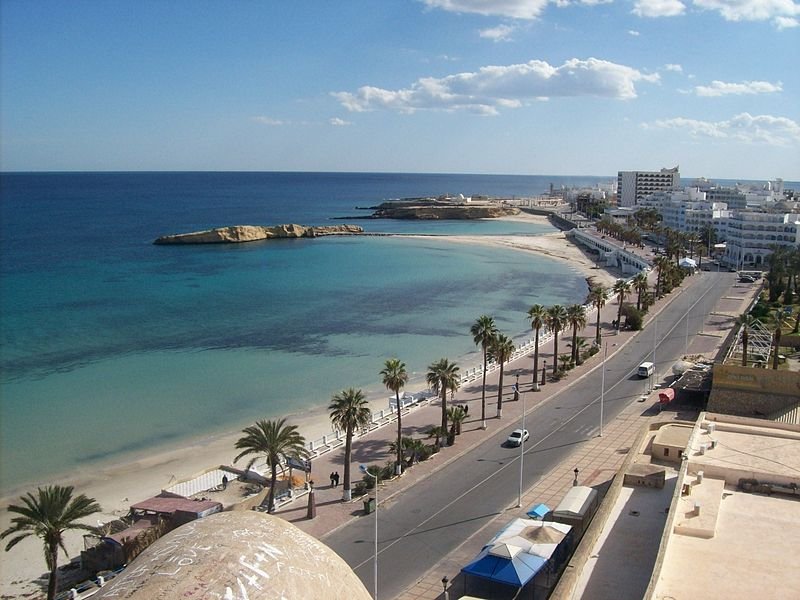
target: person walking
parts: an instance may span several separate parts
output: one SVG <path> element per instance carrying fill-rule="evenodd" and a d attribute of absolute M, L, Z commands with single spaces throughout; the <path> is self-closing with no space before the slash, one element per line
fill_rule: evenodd
<path fill-rule="evenodd" d="M 334 472 L 334 487 L 338 487 L 340 478 L 338 471 Z"/>
<path fill-rule="evenodd" d="M 330 479 L 331 487 L 335 487 L 336 480 L 336 476 L 334 472 L 331 472 L 330 477 L 329 475 Z"/>

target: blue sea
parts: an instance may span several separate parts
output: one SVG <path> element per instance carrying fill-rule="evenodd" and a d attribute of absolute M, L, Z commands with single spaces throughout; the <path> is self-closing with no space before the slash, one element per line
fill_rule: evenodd
<path fill-rule="evenodd" d="M 562 263 L 498 247 L 450 243 L 438 236 L 461 234 L 494 236 L 551 233 L 553 227 L 505 221 L 437 222 L 335 219 L 369 214 L 358 208 L 394 198 L 444 194 L 534 196 L 553 186 L 604 183 L 610 178 L 582 177 L 320 173 L 7 173 L 0 175 L 0 374 L 0 494 L 26 483 L 152 448 L 178 445 L 192 438 L 239 429 L 257 419 L 296 414 L 326 405 L 335 391 L 351 386 L 364 389 L 373 399 L 386 397 L 378 374 L 386 357 L 401 357 L 413 374 L 409 389 L 422 389 L 426 366 L 443 355 L 469 369 L 479 363 L 468 329 L 477 316 L 491 314 L 502 331 L 521 340 L 530 336 L 524 313 L 531 304 L 583 302 L 587 289 L 583 275 Z M 235 224 L 283 224 L 359 224 L 369 232 L 430 234 L 424 238 L 370 236 L 290 240 L 219 246 L 154 246 L 151 241 L 161 235 Z"/>

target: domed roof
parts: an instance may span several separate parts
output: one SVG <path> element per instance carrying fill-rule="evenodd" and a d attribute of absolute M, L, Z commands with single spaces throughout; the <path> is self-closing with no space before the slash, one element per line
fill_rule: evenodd
<path fill-rule="evenodd" d="M 141 600 L 181 598 L 232 600 L 274 600 L 317 599 L 368 600 L 371 596 L 346 562 L 328 547 L 290 523 L 271 515 L 250 511 L 234 511 L 219 513 L 187 523 L 159 539 L 133 560 L 123 572 L 105 586 L 95 598 L 107 598 Z"/>

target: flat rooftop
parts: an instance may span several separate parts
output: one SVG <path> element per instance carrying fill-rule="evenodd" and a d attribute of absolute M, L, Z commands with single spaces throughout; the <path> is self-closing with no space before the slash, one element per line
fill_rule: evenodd
<path fill-rule="evenodd" d="M 665 533 L 666 543 L 660 570 L 652 586 L 654 599 L 681 598 L 727 599 L 744 598 L 797 599 L 800 588 L 800 571 L 795 564 L 796 545 L 800 537 L 800 494 L 783 493 L 774 488 L 771 494 L 745 492 L 739 488 L 739 479 L 754 479 L 763 484 L 777 484 L 790 493 L 793 485 L 800 487 L 800 427 L 762 420 L 704 413 L 701 417 L 686 454 L 686 475 L 680 483 L 683 491 L 673 508 L 673 516 Z"/>
<path fill-rule="evenodd" d="M 753 419 L 718 416 L 719 421 L 702 421 L 702 429 L 694 439 L 692 448 L 687 451 L 690 463 L 690 473 L 701 469 L 709 476 L 725 479 L 727 484 L 735 486 L 740 478 L 770 478 L 777 481 L 800 483 L 800 428 Z M 708 431 L 708 423 L 714 423 L 715 431 Z M 703 443 L 708 446 L 701 455 L 700 448 Z M 716 442 L 715 448 L 710 448 L 711 442 Z"/>
<path fill-rule="evenodd" d="M 715 535 L 712 539 L 683 535 L 671 535 L 654 595 L 656 599 L 679 598 L 702 598 L 706 600 L 740 598 L 797 599 L 800 588 L 800 571 L 795 564 L 796 543 L 800 536 L 800 498 L 745 493 L 727 486 L 722 494 Z"/>

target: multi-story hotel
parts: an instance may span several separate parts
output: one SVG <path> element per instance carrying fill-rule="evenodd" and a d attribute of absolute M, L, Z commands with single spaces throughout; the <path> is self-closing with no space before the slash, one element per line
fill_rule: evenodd
<path fill-rule="evenodd" d="M 679 166 L 671 169 L 663 168 L 659 171 L 619 171 L 617 183 L 617 204 L 621 207 L 629 207 L 634 206 L 647 196 L 659 191 L 674 189 L 680 187 L 680 179 Z"/>
<path fill-rule="evenodd" d="M 754 211 L 735 211 L 728 217 L 725 254 L 722 262 L 732 267 L 740 269 L 746 267 L 761 267 L 774 246 L 781 246 L 793 248 L 800 245 L 800 213 L 789 213 Z"/>

